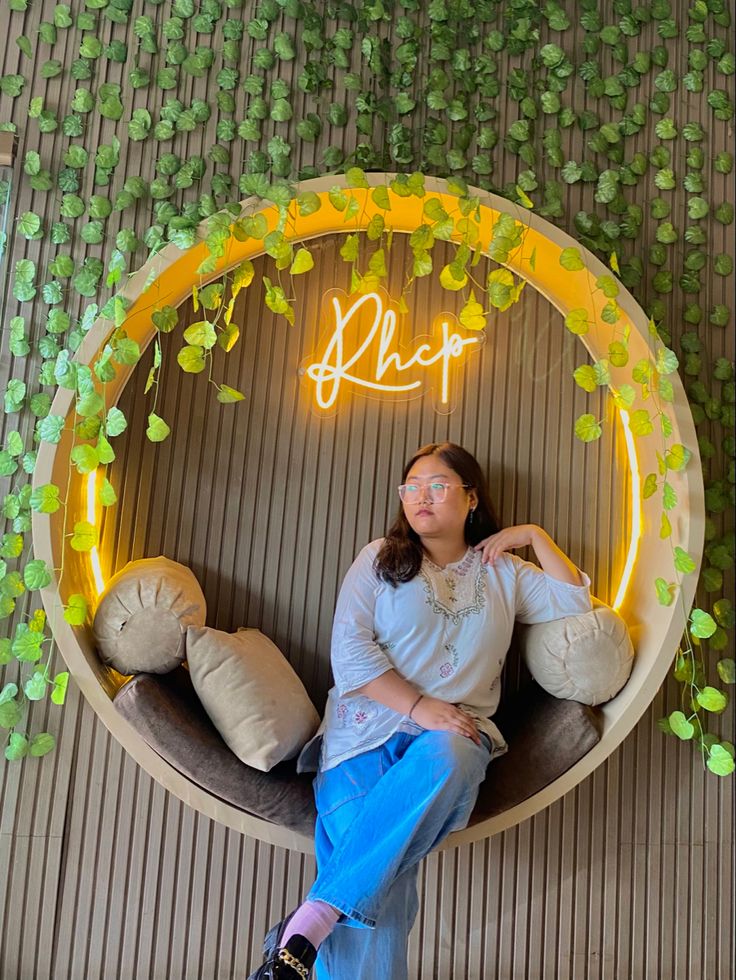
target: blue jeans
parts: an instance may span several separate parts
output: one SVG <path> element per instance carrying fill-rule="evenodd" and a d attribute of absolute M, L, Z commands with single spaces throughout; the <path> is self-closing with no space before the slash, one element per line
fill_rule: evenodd
<path fill-rule="evenodd" d="M 318 876 L 307 898 L 326 902 L 343 913 L 335 929 L 320 948 L 316 966 L 319 980 L 407 980 L 407 939 L 418 910 L 416 883 L 419 862 L 452 831 L 466 827 L 491 755 L 489 741 L 483 734 L 481 747 L 466 737 L 439 731 L 423 731 L 419 734 L 398 732 L 380 747 L 363 753 L 317 775 L 314 785 L 318 816 L 314 835 Z"/>

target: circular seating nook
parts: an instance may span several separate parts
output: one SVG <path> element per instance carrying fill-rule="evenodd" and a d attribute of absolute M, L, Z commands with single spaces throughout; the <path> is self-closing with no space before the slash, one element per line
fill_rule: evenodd
<path fill-rule="evenodd" d="M 42 591 L 54 638 L 77 684 L 104 724 L 142 766 L 175 795 L 214 820 L 271 843 L 309 851 L 313 808 L 310 776 L 296 776 L 292 761 L 264 773 L 243 765 L 227 748 L 196 698 L 184 668 L 162 675 L 143 673 L 129 680 L 99 660 L 90 624 L 74 629 L 63 620 L 60 603 L 74 593 L 98 595 L 100 584 L 133 558 L 162 553 L 192 568 L 207 598 L 208 621 L 221 630 L 257 626 L 284 651 L 318 709 L 329 684 L 329 616 L 340 580 L 361 545 L 381 534 L 396 506 L 388 492 L 406 455 L 422 442 L 449 437 L 468 446 L 487 467 L 503 523 L 531 520 L 542 524 L 592 577 L 597 592 L 616 605 L 628 628 L 636 653 L 631 678 L 614 699 L 595 710 L 527 687 L 528 673 L 518 655 L 508 659 L 500 724 L 512 750 L 492 763 L 470 826 L 450 837 L 444 846 L 476 840 L 514 825 L 561 797 L 601 764 L 636 724 L 666 675 L 693 596 L 696 575 L 684 579 L 682 604 L 658 605 L 652 580 L 670 574 L 670 543 L 659 540 L 659 511 L 654 501 L 639 501 L 638 473 L 656 471 L 656 443 L 625 438 L 625 426 L 616 427 L 596 446 L 567 445 L 567 458 L 558 462 L 547 429 L 542 444 L 506 410 L 501 437 L 492 424 L 519 378 L 508 379 L 511 352 L 498 331 L 466 365 L 459 421 L 435 416 L 428 398 L 388 405 L 357 398 L 329 419 L 311 411 L 309 393 L 294 371 L 318 345 L 319 293 L 335 286 L 347 267 L 333 256 L 346 229 L 342 214 L 327 207 L 305 218 L 294 215 L 296 235 L 319 253 L 319 289 L 296 296 L 302 326 L 277 322 L 261 309 L 261 298 L 242 295 L 242 351 L 230 353 L 222 380 L 247 392 L 246 403 L 220 407 L 203 377 L 178 379 L 174 355 L 163 354 L 170 379 L 155 410 L 178 428 L 161 446 L 146 445 L 143 388 L 153 344 L 135 370 L 124 366 L 106 387 L 107 405 L 122 404 L 130 427 L 115 443 L 118 456 L 109 473 L 120 500 L 111 514 L 101 515 L 100 554 L 66 553 L 63 579 Z M 605 355 L 610 338 L 599 314 L 604 299 L 590 287 L 606 268 L 556 227 L 494 195 L 477 191 L 486 228 L 504 212 L 529 224 L 525 248 L 510 255 L 507 266 L 535 288 L 527 291 L 537 317 L 584 307 L 593 326 L 583 340 L 591 353 Z M 145 348 L 156 334 L 150 315 L 157 305 L 187 306 L 203 249 L 183 253 L 171 245 L 139 270 L 124 291 L 131 304 L 124 329 Z M 680 502 L 671 541 L 700 561 L 704 518 L 701 473 L 696 457 L 684 471 L 671 475 Z M 41 444 L 33 484 L 66 483 L 74 412 L 73 391 L 59 390 L 51 410 L 70 420 L 59 445 Z M 589 410 L 566 369 L 562 390 L 549 374 L 525 419 L 557 402 L 570 430 L 578 412 Z M 33 514 L 34 554 L 58 569 L 64 530 L 60 514 Z M 648 318 L 623 288 L 617 299 L 630 330 L 631 362 L 649 354 Z M 421 221 L 421 199 L 393 197 L 389 218 L 395 232 L 412 231 Z M 580 473 L 592 453 L 600 474 L 609 468 L 608 500 L 587 496 L 583 478 L 571 485 L 579 454 Z M 684 390 L 674 374 L 675 441 L 697 446 Z M 73 472 L 68 497 L 68 526 L 88 517 L 89 479 Z M 114 325 L 99 319 L 76 354 L 79 362 L 93 364 Z M 542 364 L 571 339 L 558 315 L 535 356 Z M 211 280 L 247 257 L 258 263 L 258 241 L 234 242 Z M 575 245 L 584 254 L 585 270 L 560 275 L 559 253 Z M 518 479 L 519 461 L 508 450 L 522 443 L 540 471 Z M 449 297 L 428 284 L 418 307 L 444 310 Z M 302 184 L 322 197 L 345 179 L 329 177 Z M 426 179 L 426 190 L 452 203 L 444 181 Z M 260 201 L 247 204 L 275 226 L 277 211 Z M 370 196 L 365 192 L 361 221 L 372 217 Z M 491 400 L 488 380 L 508 386 Z M 247 414 L 247 428 L 238 434 L 235 414 Z M 554 465 L 569 481 L 557 491 Z M 370 184 L 383 184 L 388 175 L 370 174 Z M 498 462 L 499 438 L 508 457 Z M 290 389 L 272 382 L 287 377 Z"/>

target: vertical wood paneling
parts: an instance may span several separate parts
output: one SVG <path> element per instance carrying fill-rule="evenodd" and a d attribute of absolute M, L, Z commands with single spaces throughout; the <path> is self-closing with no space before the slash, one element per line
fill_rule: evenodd
<path fill-rule="evenodd" d="M 571 421 L 591 404 L 569 379 L 585 354 L 544 300 L 531 294 L 494 323 L 482 353 L 468 363 L 462 403 L 447 419 L 428 412 L 426 398 L 400 405 L 353 401 L 332 421 L 312 417 L 303 387 L 282 382 L 318 341 L 319 294 L 333 284 L 334 242 L 317 245 L 320 290 L 298 296 L 303 328 L 293 331 L 244 296 L 240 353 L 220 362 L 221 379 L 249 395 L 237 409 L 220 407 L 206 388 L 165 364 L 159 406 L 186 436 L 152 448 L 131 437 L 118 441 L 119 507 L 103 529 L 108 573 L 140 555 L 162 553 L 191 564 L 206 591 L 210 624 L 226 629 L 252 623 L 275 638 L 319 701 L 329 682 L 326 658 L 332 605 L 342 575 L 360 546 L 383 532 L 395 508 L 388 489 L 408 454 L 421 442 L 449 437 L 472 447 L 491 464 L 491 483 L 503 522 L 534 520 L 549 528 L 591 574 L 598 594 L 608 599 L 620 573 L 622 539 L 628 526 L 624 477 L 609 478 L 622 459 L 618 438 L 584 449 L 571 436 Z M 661 737 L 655 720 L 679 702 L 670 679 L 631 737 L 581 787 L 523 825 L 493 839 L 429 857 L 420 872 L 421 913 L 409 944 L 411 980 L 724 980 L 734 975 L 732 785 L 704 774 L 690 747 Z M 243 977 L 259 961 L 261 939 L 269 925 L 297 903 L 314 878 L 314 861 L 216 827 L 167 794 L 127 757 L 72 688 L 63 711 L 41 704 L 32 710 L 34 728 L 50 727 L 60 740 L 53 756 L 0 768 L 0 976 L 5 980 L 222 980 Z M 1 73 L 23 72 L 29 79 L 12 112 L 21 122 L 19 158 L 38 148 L 46 167 L 56 168 L 66 144 L 61 130 L 42 139 L 26 118 L 30 97 L 40 94 L 63 109 L 77 84 L 68 74 L 46 81 L 12 42 L 0 51 Z M 703 95 L 678 90 L 689 119 L 701 119 L 709 132 L 706 154 L 727 148 L 725 127 L 712 127 L 704 95 L 725 82 L 709 63 Z M 35 192 L 22 180 L 13 186 L 13 214 L 34 210 L 48 226 L 58 217 L 58 194 Z M 150 174 L 161 147 L 152 139 L 138 143 L 122 138 L 120 173 Z M 325 124 L 319 143 L 300 145 L 298 166 L 321 165 L 322 150 L 331 143 L 352 151 L 357 134 Z M 2 283 L 17 259 L 28 256 L 42 268 L 53 251 L 49 238 L 30 243 L 10 233 Z M 34 2 L 24 14 L 12 13 L 12 31 L 33 38 L 54 5 Z M 3 333 L 0 376 L 34 383 L 35 363 L 10 356 Z M 214 120 L 176 142 L 180 155 L 204 154 L 213 140 Z M 577 209 L 596 210 L 592 184 L 566 187 L 567 229 Z M 266 121 L 263 141 L 278 131 L 293 142 L 297 120 L 312 107 L 294 84 L 294 119 L 285 127 Z M 708 275 L 700 298 L 704 310 L 726 301 L 732 280 Z M 110 141 L 115 125 L 92 112 L 84 142 L 88 147 Z M 710 355 L 733 357 L 733 332 L 707 328 Z M 733 200 L 732 178 L 707 171 L 710 200 Z M 77 32 L 60 32 L 53 54 L 67 65 L 76 57 Z M 141 433 L 150 406 L 127 392 L 131 431 Z M 108 221 L 108 234 L 143 220 L 149 201 Z M 421 286 L 411 303 L 415 320 L 438 299 L 437 287 Z M 520 162 L 510 154 L 498 154 L 497 182 L 516 181 Z M 708 251 L 733 253 L 732 229 L 715 225 Z M 587 158 L 580 132 L 574 126 L 562 133 L 567 156 Z M 626 147 L 650 153 L 659 140 L 649 124 Z M 644 207 L 645 240 L 654 240 L 644 182 L 628 196 Z M 16 427 L 30 446 L 33 420 L 2 417 L 3 434 Z M 125 67 L 101 60 L 99 81 L 125 81 Z M 186 79 L 180 97 L 207 97 L 208 79 Z M 136 2 L 133 9 L 162 23 L 170 8 Z M 379 93 L 379 84 L 356 53 L 352 67 L 363 74 L 364 88 Z M 19 310 L 8 289 L 0 290 L 2 323 Z M 671 63 L 685 65 L 688 47 L 683 36 L 671 43 Z M 103 255 L 106 247 L 75 242 L 74 259 Z M 248 147 L 235 140 L 232 173 L 245 170 Z M 99 33 L 104 43 L 127 32 L 101 17 Z M 500 97 L 501 129 L 516 116 L 517 105 Z M 105 194 L 88 167 L 80 194 Z M 131 108 L 148 106 L 152 91 L 126 92 Z M 685 174 L 684 143 L 673 141 L 675 173 Z M 574 106 L 599 111 L 599 104 L 574 87 Z M 673 215 L 685 215 L 686 197 L 680 186 L 672 195 Z M 686 253 L 681 239 L 670 248 L 676 276 Z M 303 53 L 280 70 L 293 83 L 302 63 Z M 641 32 L 642 50 L 657 43 L 654 23 Z M 238 88 L 235 119 L 243 119 L 248 96 Z M 686 326 L 676 314 L 670 324 L 675 346 Z M 244 37 L 243 65 L 258 44 Z M 675 16 L 685 24 L 688 4 L 675 4 Z M 604 74 L 618 70 L 602 50 Z M 406 242 L 396 240 L 394 253 L 407 255 Z M 215 46 L 218 38 L 199 35 L 198 43 Z M 18 616 L 34 609 L 24 596 Z M 424 31 L 422 65 L 431 42 Z M 46 316 L 39 300 L 32 316 Z"/>

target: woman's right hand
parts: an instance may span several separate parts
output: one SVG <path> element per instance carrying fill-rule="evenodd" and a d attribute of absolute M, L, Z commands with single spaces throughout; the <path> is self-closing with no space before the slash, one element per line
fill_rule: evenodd
<path fill-rule="evenodd" d="M 411 719 L 427 730 L 449 731 L 472 739 L 476 744 L 481 745 L 478 729 L 475 721 L 469 714 L 452 704 L 439 699 L 423 696 L 411 713 Z"/>

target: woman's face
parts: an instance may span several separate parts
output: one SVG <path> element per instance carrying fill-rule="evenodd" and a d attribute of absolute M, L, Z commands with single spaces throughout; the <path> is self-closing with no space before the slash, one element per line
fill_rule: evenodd
<path fill-rule="evenodd" d="M 419 492 L 415 499 L 405 499 L 402 503 L 404 513 L 412 529 L 422 538 L 458 538 L 464 541 L 464 530 L 468 512 L 477 505 L 476 491 L 463 488 L 460 476 L 444 462 L 439 455 L 422 456 L 413 464 L 405 480 L 405 484 L 419 487 Z M 432 499 L 431 484 L 448 484 L 444 499 L 440 503 Z"/>

